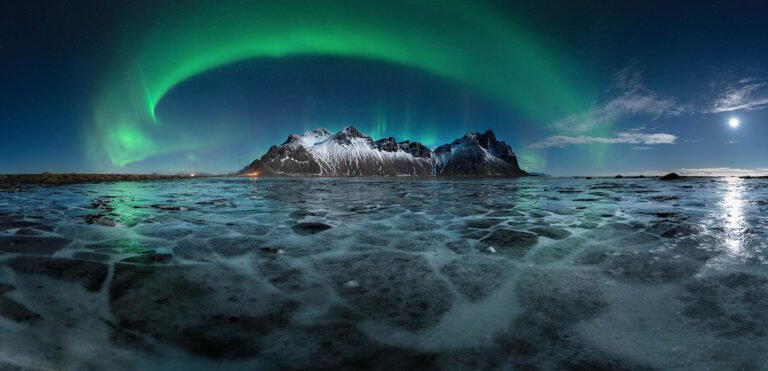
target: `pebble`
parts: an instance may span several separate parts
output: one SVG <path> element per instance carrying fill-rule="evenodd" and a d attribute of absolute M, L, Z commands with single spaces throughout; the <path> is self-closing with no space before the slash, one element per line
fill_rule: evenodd
<path fill-rule="evenodd" d="M 345 282 L 342 286 L 343 288 L 348 289 L 353 289 L 360 288 L 361 286 L 358 281 L 353 280 L 352 280 Z"/>
<path fill-rule="evenodd" d="M 107 218 L 100 214 L 96 214 L 98 215 L 87 215 L 85 218 L 85 222 L 88 224 L 96 224 L 111 227 L 115 227 L 116 225 L 115 221 L 109 218 Z"/>
<path fill-rule="evenodd" d="M 276 254 L 284 254 L 284 250 L 282 249 L 271 247 L 263 247 L 259 249 L 261 250 L 260 251 L 267 253 Z"/>

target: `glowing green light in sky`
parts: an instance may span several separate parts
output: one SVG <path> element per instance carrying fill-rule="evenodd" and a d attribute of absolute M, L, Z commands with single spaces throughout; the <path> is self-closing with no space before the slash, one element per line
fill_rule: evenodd
<path fill-rule="evenodd" d="M 111 70 L 95 100 L 95 138 L 89 138 L 92 156 L 107 155 L 112 165 L 121 166 L 153 156 L 192 149 L 206 141 L 206 133 L 187 133 L 184 139 L 169 134 L 165 124 L 177 131 L 184 128 L 182 123 L 164 123 L 162 117 L 156 117 L 159 102 L 177 84 L 203 72 L 245 59 L 289 57 L 299 55 L 327 55 L 374 59 L 416 68 L 471 87 L 539 122 L 545 123 L 563 115 L 584 110 L 588 98 L 574 86 L 572 69 L 553 48 L 548 48 L 521 25 L 513 23 L 514 14 L 504 14 L 474 1 L 289 1 L 259 1 L 253 4 L 217 2 L 159 15 L 148 29 L 125 38 L 136 40 L 121 50 L 115 72 Z M 381 117 L 376 129 L 392 127 L 392 118 Z"/>
<path fill-rule="evenodd" d="M 525 170 L 529 172 L 544 172 L 547 167 L 547 160 L 546 155 L 543 151 L 531 150 L 525 147 L 516 150 L 516 153 L 520 167 Z"/>

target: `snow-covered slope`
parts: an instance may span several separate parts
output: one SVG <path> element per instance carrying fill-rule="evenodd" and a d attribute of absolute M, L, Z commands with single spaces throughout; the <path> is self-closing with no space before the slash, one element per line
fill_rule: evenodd
<path fill-rule="evenodd" d="M 324 129 L 316 129 L 300 135 L 291 134 L 285 142 L 279 146 L 272 146 L 265 155 L 242 170 L 241 174 L 321 176 L 436 176 L 441 175 L 464 176 L 518 176 L 526 174 L 518 167 L 515 155 L 506 143 L 497 141 L 493 132 L 479 133 L 470 133 L 452 143 L 438 147 L 434 152 L 417 142 L 398 142 L 392 137 L 375 141 L 361 133 L 353 127 L 347 127 L 335 134 Z"/>
<path fill-rule="evenodd" d="M 300 136 L 295 134 L 291 134 L 283 145 L 290 144 L 297 144 L 302 146 L 306 148 L 310 148 L 315 144 L 326 140 L 334 134 L 325 129 L 319 128 L 310 131 L 304 132 L 304 134 Z"/>

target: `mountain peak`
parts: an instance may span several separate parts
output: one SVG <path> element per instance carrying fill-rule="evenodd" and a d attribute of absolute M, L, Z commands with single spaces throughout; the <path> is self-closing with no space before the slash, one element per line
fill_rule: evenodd
<path fill-rule="evenodd" d="M 359 130 L 352 126 L 346 126 L 340 131 L 335 135 L 340 135 L 352 137 L 357 138 L 363 138 L 365 137 Z"/>
<path fill-rule="evenodd" d="M 454 141 L 454 143 L 470 141 L 471 142 L 484 144 L 486 146 L 493 143 L 498 142 L 494 132 L 489 129 L 483 133 L 479 132 L 467 132 L 463 137 L 458 139 Z"/>
<path fill-rule="evenodd" d="M 309 131 L 305 131 L 302 135 L 294 134 L 290 134 L 286 140 L 282 145 L 301 145 L 305 147 L 311 146 L 326 139 L 332 135 L 331 132 L 323 128 L 317 128 Z"/>
<path fill-rule="evenodd" d="M 490 130 L 486 130 L 485 133 L 484 133 L 480 135 L 484 138 L 486 138 L 490 141 L 495 142 L 497 141 L 495 134 L 492 130 L 488 129 Z"/>
<path fill-rule="evenodd" d="M 368 137 L 363 134 L 353 126 L 347 126 L 340 131 L 333 135 L 333 139 L 338 143 L 346 145 L 352 144 L 355 139 L 363 139 L 372 143 L 372 139 Z"/>
<path fill-rule="evenodd" d="M 334 134 L 321 128 L 306 132 L 301 136 L 292 134 L 282 146 L 274 146 L 263 156 L 244 169 L 241 173 L 248 174 L 335 176 L 523 176 L 527 174 L 519 168 L 516 157 L 510 146 L 503 141 L 499 141 L 491 129 L 484 132 L 470 132 L 448 144 L 442 145 L 433 151 L 420 143 L 408 141 L 399 142 L 393 137 L 383 138 L 375 141 L 352 126 L 348 126 Z"/>
<path fill-rule="evenodd" d="M 319 137 L 328 136 L 332 135 L 332 133 L 324 128 L 317 128 L 312 130 L 304 132 L 303 136 L 315 136 Z"/>

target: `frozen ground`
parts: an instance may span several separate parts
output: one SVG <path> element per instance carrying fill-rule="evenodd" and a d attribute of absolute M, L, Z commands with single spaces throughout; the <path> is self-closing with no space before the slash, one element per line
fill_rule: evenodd
<path fill-rule="evenodd" d="M 669 182 L 647 179 L 376 180 L 334 179 L 245 179 L 239 178 L 141 182 L 30 188 L 23 192 L 0 192 L 0 369 L 382 369 L 675 369 L 768 369 L 768 180 L 697 179 Z"/>

